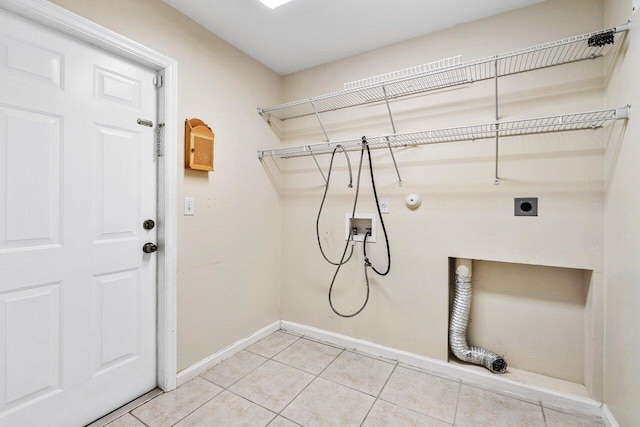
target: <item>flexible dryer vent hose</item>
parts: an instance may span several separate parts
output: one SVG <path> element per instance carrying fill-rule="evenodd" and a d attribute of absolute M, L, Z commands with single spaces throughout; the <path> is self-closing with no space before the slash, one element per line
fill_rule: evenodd
<path fill-rule="evenodd" d="M 449 339 L 450 347 L 454 355 L 460 360 L 485 367 L 494 373 L 504 373 L 507 368 L 507 363 L 502 357 L 492 352 L 482 348 L 469 346 L 466 337 L 472 294 L 471 265 L 471 260 L 456 259 L 455 284 L 455 294 L 449 330 Z"/>

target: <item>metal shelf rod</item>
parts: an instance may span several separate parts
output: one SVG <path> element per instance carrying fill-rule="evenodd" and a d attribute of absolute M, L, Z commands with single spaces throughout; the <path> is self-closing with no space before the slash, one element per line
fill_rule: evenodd
<path fill-rule="evenodd" d="M 499 137 L 517 136 L 565 131 L 596 129 L 602 127 L 608 122 L 619 120 L 628 119 L 631 107 L 628 105 L 621 108 L 592 111 L 507 121 L 502 121 L 466 126 L 427 130 L 415 132 L 394 134 L 371 137 L 367 137 L 370 149 L 388 149 L 392 147 L 406 147 L 431 144 L 483 139 Z M 314 155 L 330 154 L 339 143 L 346 151 L 355 151 L 361 149 L 361 139 L 346 140 L 294 147 L 258 151 L 258 157 L 271 156 L 282 158 L 287 158 Z"/>
<path fill-rule="evenodd" d="M 460 64 L 448 65 L 423 72 L 323 95 L 266 108 L 258 108 L 258 112 L 268 121 L 273 117 L 284 120 L 307 116 L 340 109 L 379 102 L 383 102 L 402 97 L 494 78 L 526 72 L 596 58 L 603 56 L 612 44 L 591 43 L 593 39 L 609 33 L 615 35 L 629 30 L 631 24 L 627 23 L 620 26 L 538 45 Z M 494 67 L 496 60 L 498 66 Z"/>

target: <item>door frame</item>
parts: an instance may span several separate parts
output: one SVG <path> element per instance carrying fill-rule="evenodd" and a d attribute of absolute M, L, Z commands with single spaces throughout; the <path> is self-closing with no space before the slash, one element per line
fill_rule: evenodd
<path fill-rule="evenodd" d="M 153 70 L 164 76 L 164 84 L 158 90 L 158 102 L 157 123 L 164 123 L 162 145 L 163 155 L 158 158 L 158 231 L 157 312 L 157 384 L 164 392 L 176 389 L 177 367 L 177 299 L 176 294 L 177 272 L 177 150 L 178 144 L 177 91 L 177 62 L 172 59 L 61 7 L 44 0 L 0 0 L 0 7 L 34 22 L 38 23 L 100 48 Z"/>

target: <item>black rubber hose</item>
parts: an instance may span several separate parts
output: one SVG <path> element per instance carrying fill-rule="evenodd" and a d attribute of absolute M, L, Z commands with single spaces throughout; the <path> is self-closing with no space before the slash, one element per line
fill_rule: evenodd
<path fill-rule="evenodd" d="M 370 150 L 368 144 L 366 144 L 366 148 L 368 156 L 370 174 L 375 202 L 377 209 L 378 215 L 385 239 L 387 255 L 387 262 L 388 262 L 386 270 L 383 272 L 378 271 L 374 266 L 369 263 L 374 272 L 379 275 L 384 276 L 389 273 L 391 264 L 390 251 L 389 241 L 387 232 L 382 216 L 378 199 L 374 176 Z M 363 251 L 366 263 L 368 260 L 366 250 L 366 237 L 363 244 Z"/>
<path fill-rule="evenodd" d="M 367 290 L 367 295 L 364 303 L 358 310 L 353 313 L 349 314 L 340 313 L 334 306 L 332 300 L 332 293 L 335 282 L 341 268 L 348 260 L 344 261 L 345 256 L 349 245 L 351 242 L 351 238 L 346 243 L 340 262 L 333 265 L 337 265 L 337 266 L 331 282 L 328 294 L 329 305 L 334 313 L 341 317 L 348 318 L 353 317 L 361 312 L 367 305 L 369 297 L 369 288 L 368 279 L 366 280 Z M 364 145 L 366 141 L 363 141 L 363 147 L 361 148 L 361 152 L 357 175 L 356 190 L 352 212 L 352 219 L 355 215 L 359 195 L 361 172 L 364 155 Z M 350 257 L 353 253 L 353 245 Z M 365 267 L 365 277 L 366 275 L 366 265 Z"/>
<path fill-rule="evenodd" d="M 327 195 L 329 187 L 332 171 L 335 154 L 338 148 L 342 148 L 343 151 L 347 159 L 347 162 L 349 167 L 350 181 L 348 185 L 351 189 L 352 185 L 351 166 L 350 161 L 346 152 L 341 145 L 337 145 L 332 152 L 328 173 L 324 192 L 318 213 L 316 224 L 316 231 L 318 246 L 322 255 L 327 262 L 333 265 L 339 265 L 339 263 L 334 262 L 329 259 L 326 255 L 322 247 L 319 229 L 319 223 L 323 208 Z M 353 245 L 350 254 L 346 260 L 341 260 L 340 265 L 347 263 L 351 258 L 353 254 Z M 351 234 L 348 241 L 352 240 Z"/>
<path fill-rule="evenodd" d="M 377 274 L 383 276 L 389 274 L 391 263 L 389 241 L 387 231 L 382 216 L 378 199 L 374 176 L 370 150 L 365 137 L 363 136 L 360 160 L 358 170 L 356 189 L 356 193 L 353 206 L 352 219 L 355 215 L 360 187 L 361 172 L 365 147 L 367 151 L 371 181 L 379 219 L 383 230 L 386 246 L 388 264 L 385 272 L 380 272 L 373 267 L 367 256 L 366 251 L 367 238 L 372 234 L 369 232 L 365 233 L 363 241 L 364 269 L 366 289 L 366 297 L 364 302 L 360 308 L 354 312 L 349 314 L 340 313 L 333 305 L 332 300 L 332 290 L 341 267 L 344 264 L 349 260 L 343 262 L 350 239 L 345 246 L 340 263 L 335 264 L 337 267 L 331 282 L 328 297 L 330 306 L 334 313 L 341 317 L 348 318 L 355 316 L 364 310 L 368 303 L 370 294 L 370 285 L 368 275 L 368 268 L 372 268 Z M 353 253 L 353 247 L 349 259 Z"/>

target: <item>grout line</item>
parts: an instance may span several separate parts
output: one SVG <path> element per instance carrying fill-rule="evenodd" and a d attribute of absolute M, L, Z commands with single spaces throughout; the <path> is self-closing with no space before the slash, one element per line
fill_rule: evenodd
<path fill-rule="evenodd" d="M 336 361 L 346 350 L 347 349 L 342 349 L 342 351 L 335 356 L 327 365 L 326 367 L 321 370 L 321 372 L 317 374 L 317 377 L 319 377 Z M 324 377 L 321 378 L 325 379 Z"/>
<path fill-rule="evenodd" d="M 245 350 L 253 354 L 255 354 L 266 358 L 271 360 L 276 356 L 284 351 L 302 338 L 302 336 L 290 334 L 287 333 L 287 335 L 298 338 L 289 344 L 277 352 L 277 353 L 270 357 L 268 357 L 262 354 L 257 353 L 248 349 L 252 346 L 250 346 L 244 349 Z M 278 330 L 269 335 L 261 340 L 255 343 L 254 344 L 254 345 L 278 332 L 282 332 L 281 330 Z"/>
<path fill-rule="evenodd" d="M 284 416 L 280 414 L 278 414 L 274 420 L 273 420 L 268 424 L 270 425 L 279 417 L 280 417 L 298 426 L 304 427 L 303 425 Z"/>
<path fill-rule="evenodd" d="M 243 396 L 231 390 L 226 390 L 227 392 L 232 394 L 255 405 L 260 407 L 270 412 L 275 414 L 275 416 L 280 415 L 272 409 L 270 409 L 263 405 L 250 399 L 250 398 Z"/>
<path fill-rule="evenodd" d="M 529 400 L 525 397 L 521 397 L 517 394 L 495 389 L 490 387 L 479 384 L 462 381 L 461 384 L 486 392 L 495 394 L 503 397 L 538 406 L 542 406 L 541 400 L 533 399 Z M 530 401 L 534 400 L 534 402 Z"/>
<path fill-rule="evenodd" d="M 259 365 L 252 369 L 250 371 L 243 375 L 227 387 L 224 386 L 216 383 L 207 379 L 208 378 L 202 378 L 226 390 L 228 390 L 234 385 L 256 370 L 265 364 L 269 359 L 265 358 L 266 359 L 259 364 Z M 250 353 L 254 355 L 256 354 L 254 353 Z M 264 358 L 264 356 L 260 356 L 262 357 Z"/>
<path fill-rule="evenodd" d="M 398 366 L 398 365 L 397 361 L 394 367 L 378 393 L 373 402 L 371 406 L 360 424 L 360 426 L 362 426 L 366 420 L 370 413 L 373 408 L 380 398 L 380 396 L 382 392 L 386 386 L 396 370 Z"/>
<path fill-rule="evenodd" d="M 157 387 L 125 404 L 87 425 L 87 427 L 103 427 L 109 424 L 134 410 L 152 400 L 156 397 L 164 393 Z"/>
<path fill-rule="evenodd" d="M 305 385 L 306 386 L 290 400 L 278 413 L 278 415 L 281 415 L 283 411 L 305 391 L 317 378 L 317 376 L 316 375 L 309 383 Z"/>
<path fill-rule="evenodd" d="M 215 399 L 221 395 L 224 391 L 225 390 L 223 390 L 218 393 L 217 393 L 201 405 L 191 411 L 183 417 L 176 422 L 171 425 L 174 426 L 179 423 L 186 418 L 204 406 L 211 401 Z"/>
<path fill-rule="evenodd" d="M 344 350 L 346 349 L 346 347 L 331 343 L 330 342 L 315 338 L 311 336 L 309 336 L 303 335 L 302 338 L 309 341 L 320 344 L 339 349 Z"/>
<path fill-rule="evenodd" d="M 283 411 L 305 391 L 316 379 L 320 378 L 320 376 L 339 356 L 346 350 L 342 349 L 342 351 L 335 356 L 332 360 L 332 361 L 327 364 L 319 373 L 315 375 L 313 379 L 283 408 L 278 415 L 281 415 Z M 285 365 L 288 366 L 290 365 Z"/>
<path fill-rule="evenodd" d="M 127 413 L 129 414 L 145 426 L 148 427 L 150 426 L 147 424 L 131 412 Z"/>
<path fill-rule="evenodd" d="M 456 426 L 455 425 L 456 420 L 459 407 L 462 390 L 462 384 L 460 381 L 458 384 L 458 392 L 456 400 L 455 408 L 454 413 L 454 417 L 452 423 L 452 425 Z"/>
<path fill-rule="evenodd" d="M 352 354 L 365 357 L 386 363 L 392 364 L 396 364 L 400 363 L 396 360 L 390 359 L 361 352 L 355 349 L 346 349 L 344 350 Z"/>

